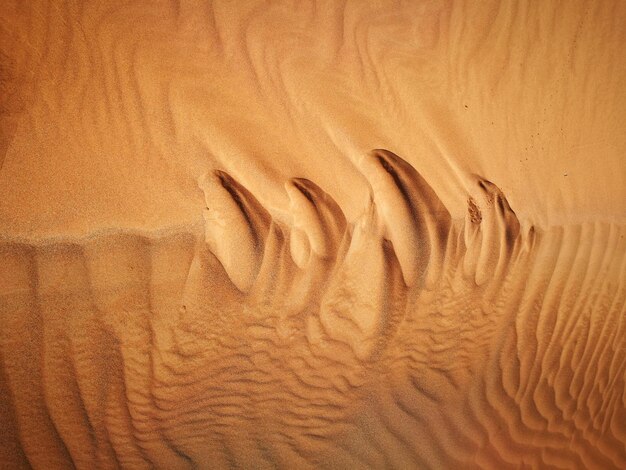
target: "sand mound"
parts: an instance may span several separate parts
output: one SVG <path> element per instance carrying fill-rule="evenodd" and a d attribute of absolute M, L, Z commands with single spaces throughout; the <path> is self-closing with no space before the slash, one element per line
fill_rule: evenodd
<path fill-rule="evenodd" d="M 454 3 L 446 2 L 271 2 L 41 2 L 6 1 L 0 9 L 0 418 L 0 468 L 626 468 L 626 188 L 624 119 L 626 107 L 626 4 L 619 2 Z"/>

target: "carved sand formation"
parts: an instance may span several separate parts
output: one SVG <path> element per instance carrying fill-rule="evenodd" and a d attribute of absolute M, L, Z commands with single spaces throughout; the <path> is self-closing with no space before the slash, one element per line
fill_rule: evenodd
<path fill-rule="evenodd" d="M 0 10 L 2 110 L 0 120 L 0 468 L 401 468 L 626 468 L 626 266 L 625 167 L 626 62 L 619 53 L 626 40 L 626 4 L 619 2 L 406 2 L 225 3 L 182 1 L 172 2 L 10 2 Z"/>

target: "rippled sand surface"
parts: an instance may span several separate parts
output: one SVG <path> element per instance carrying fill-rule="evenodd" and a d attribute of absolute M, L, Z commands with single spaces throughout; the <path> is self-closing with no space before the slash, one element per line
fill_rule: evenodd
<path fill-rule="evenodd" d="M 0 468 L 352 468 L 599 468 L 626 468 L 626 61 L 626 3 L 619 1 L 465 2 L 439 1 L 375 2 L 9 1 L 0 6 Z"/>

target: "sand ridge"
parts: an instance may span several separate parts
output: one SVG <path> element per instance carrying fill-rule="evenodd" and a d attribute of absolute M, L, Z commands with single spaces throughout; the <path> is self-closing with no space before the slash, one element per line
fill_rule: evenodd
<path fill-rule="evenodd" d="M 297 179 L 288 186 L 297 216 L 291 226 L 273 217 L 248 190 L 223 171 L 199 181 L 207 197 L 206 233 L 168 233 L 157 238 L 121 233 L 38 246 L 6 242 L 0 247 L 6 274 L 1 278 L 3 386 L 11 397 L 3 457 L 16 465 L 27 460 L 31 466 L 128 467 L 155 466 L 161 468 L 267 466 L 314 468 L 453 467 L 507 468 L 522 465 L 620 469 L 625 464 L 624 393 L 624 277 L 626 269 L 625 228 L 604 223 L 524 231 L 501 191 L 491 182 L 473 176 L 465 220 L 453 221 L 424 179 L 405 161 L 389 151 L 376 150 L 365 156 L 372 199 L 359 220 L 347 225 L 339 206 L 312 181 Z M 409 210 L 419 207 L 421 227 Z"/>
<path fill-rule="evenodd" d="M 624 112 L 626 108 L 626 3 L 620 1 L 464 2 L 460 1 L 290 2 L 177 0 L 131 1 L 6 0 L 0 12 L 0 468 L 600 468 L 626 468 L 626 190 Z"/>

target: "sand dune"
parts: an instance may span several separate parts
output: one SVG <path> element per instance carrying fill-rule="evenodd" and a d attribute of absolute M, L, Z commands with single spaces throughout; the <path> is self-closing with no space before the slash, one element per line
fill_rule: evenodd
<path fill-rule="evenodd" d="M 626 468 L 626 136 L 622 122 L 626 116 L 626 4 L 620 1 L 520 2 L 211 2 L 189 1 L 72 2 L 4 2 L 0 14 L 0 468 L 600 468 Z"/>

